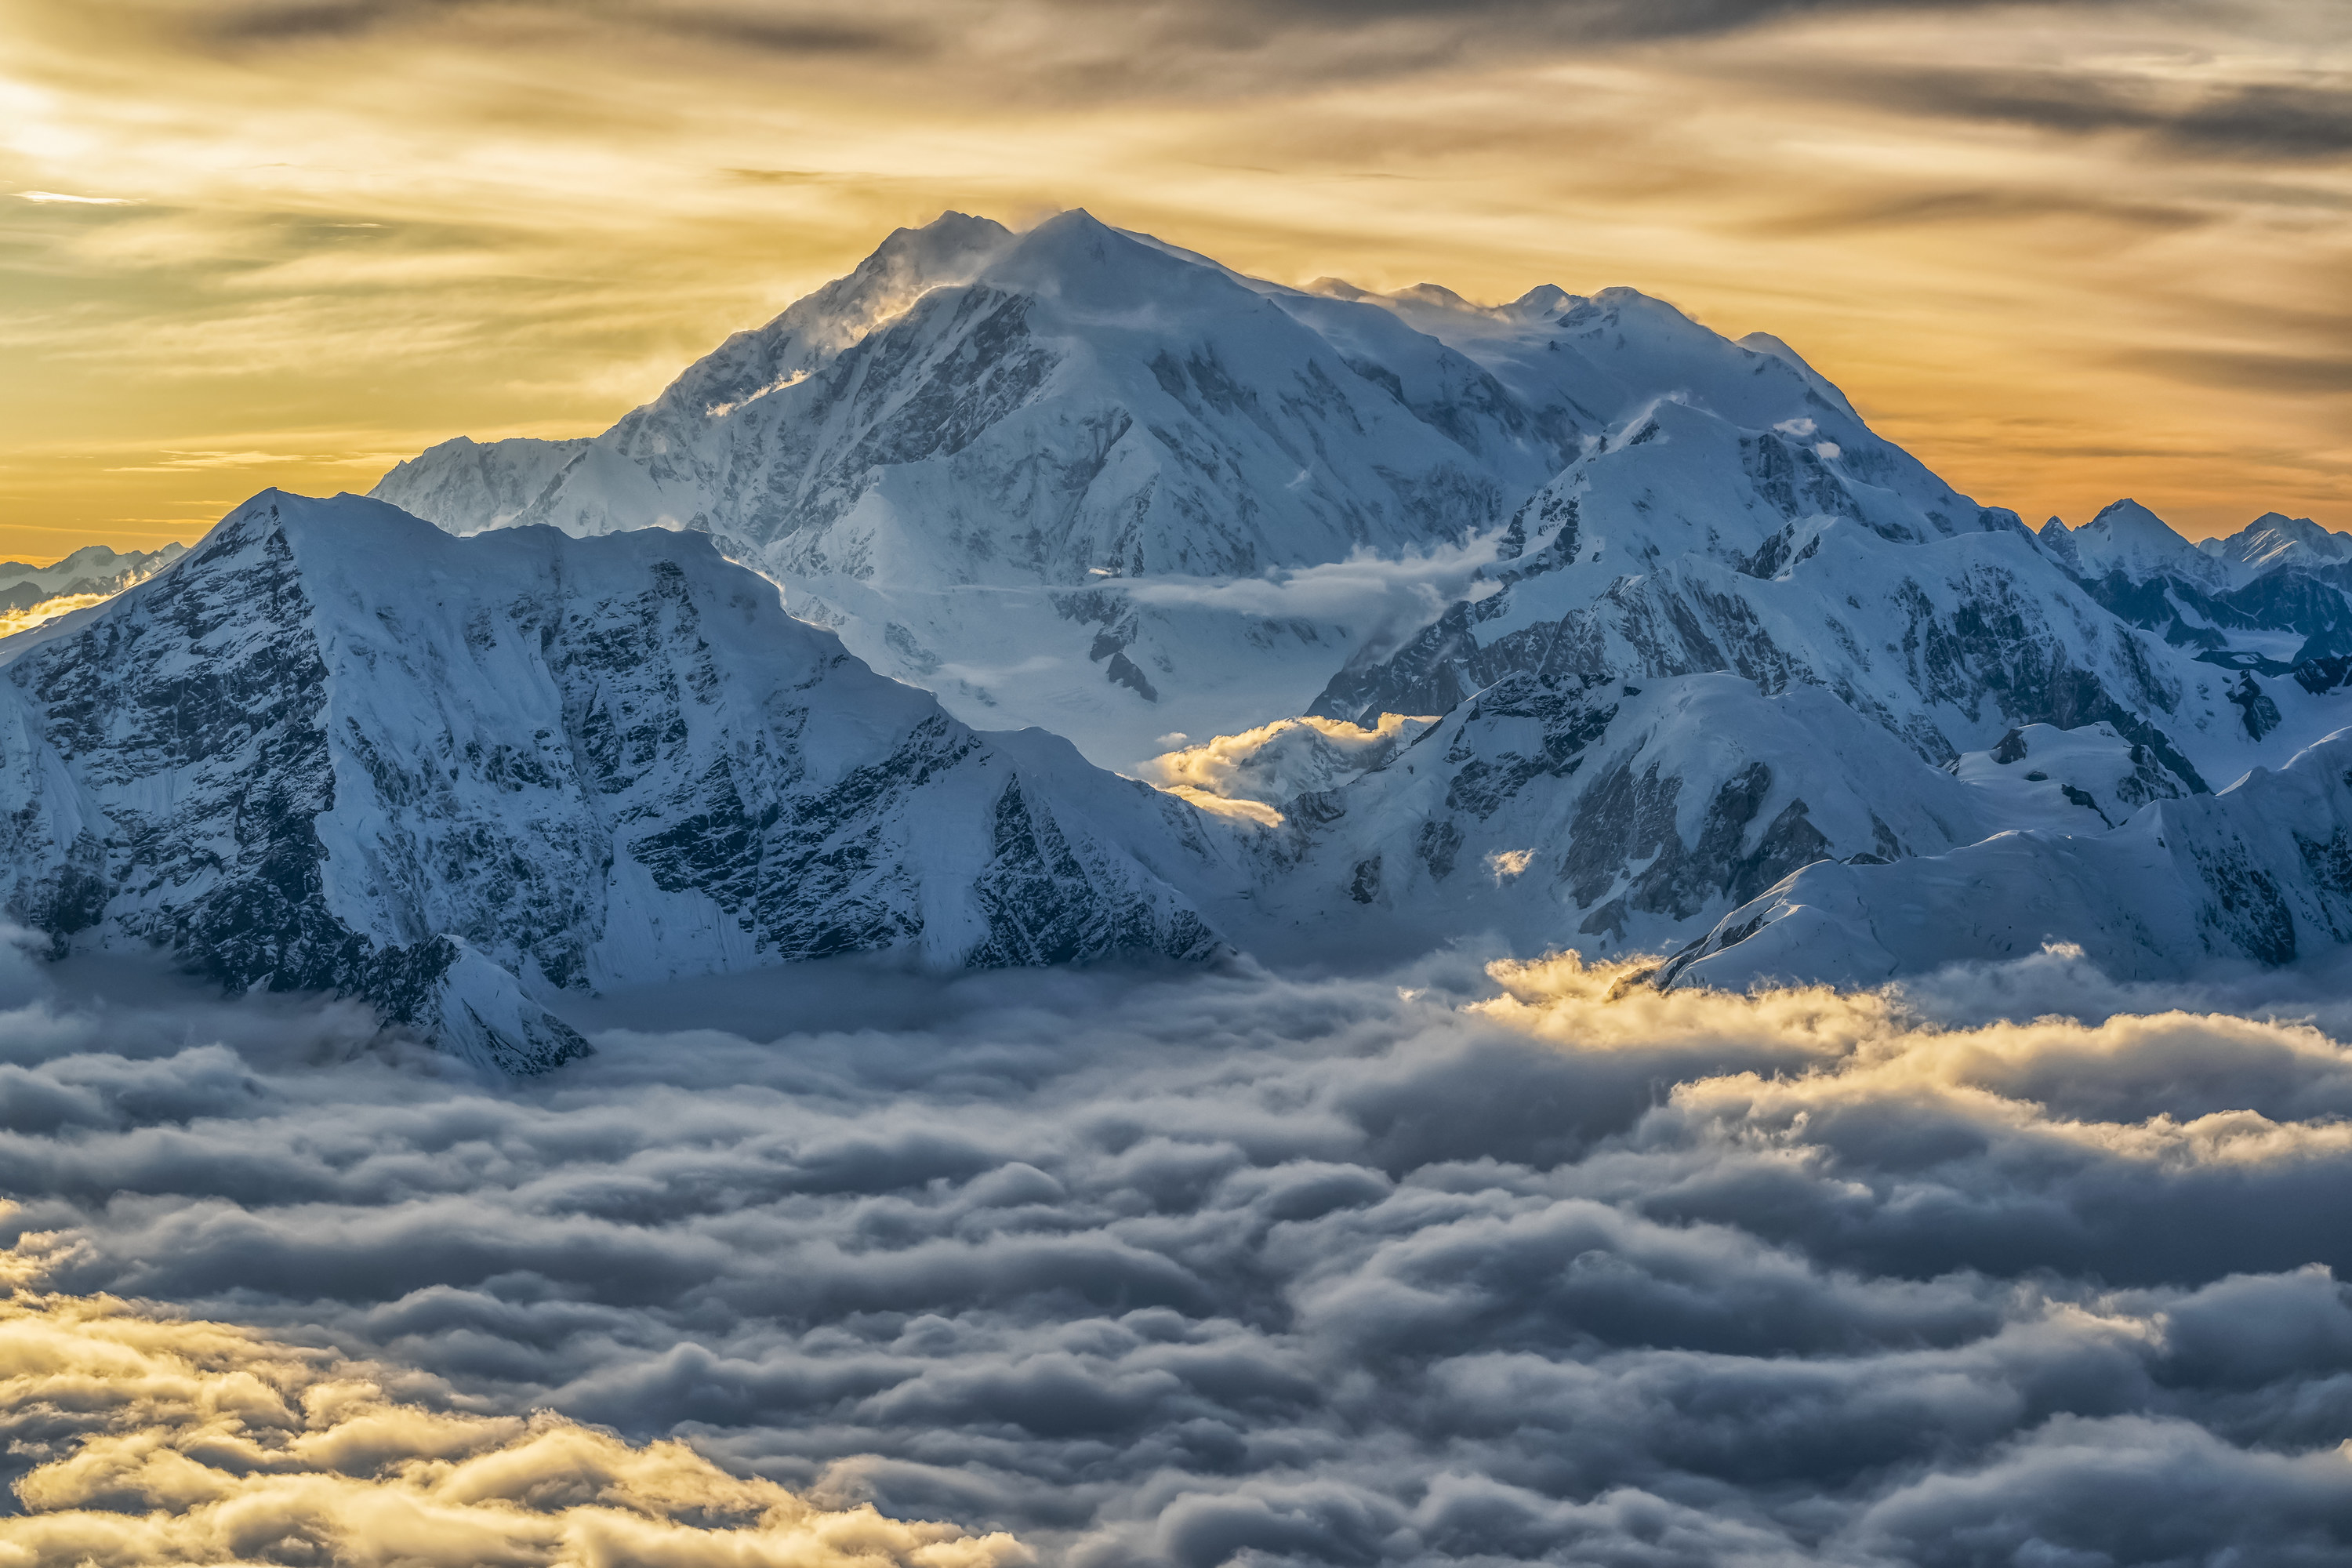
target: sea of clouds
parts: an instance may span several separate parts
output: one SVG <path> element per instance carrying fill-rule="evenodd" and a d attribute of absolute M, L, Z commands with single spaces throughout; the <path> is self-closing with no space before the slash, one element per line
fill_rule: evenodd
<path fill-rule="evenodd" d="M 2352 1010 L 2340 974 L 2254 976 L 2195 991 L 2108 985 L 2064 951 L 1882 993 L 1654 994 L 1614 966 L 1445 958 L 1378 979 L 1095 971 L 922 979 L 856 964 L 611 1000 L 590 1023 L 598 1054 L 538 1080 L 498 1081 L 379 1030 L 359 1008 L 287 998 L 216 999 L 132 965 L 42 964 L 0 952 L 0 1178 L 14 1303 L 0 1313 L 0 1431 L 21 1511 L 0 1521 L 0 1562 L 784 1565 L 1640 1564 L 2341 1564 L 2352 1546 Z"/>

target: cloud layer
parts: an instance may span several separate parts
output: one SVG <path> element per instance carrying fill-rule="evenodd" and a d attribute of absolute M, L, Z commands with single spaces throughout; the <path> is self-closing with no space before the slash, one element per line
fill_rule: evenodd
<path fill-rule="evenodd" d="M 0 1563 L 28 1568 L 69 1562 L 84 1565 L 329 1562 L 354 1568 L 471 1568 L 627 1563 L 647 1568 L 1025 1568 L 1034 1558 L 1005 1535 L 974 1538 L 952 1527 L 884 1520 L 869 1508 L 820 1511 L 772 1483 L 732 1477 L 676 1441 L 638 1447 L 553 1415 L 482 1416 L 390 1401 L 366 1369 L 214 1322 L 142 1316 L 117 1300 L 22 1296 L 0 1308 L 0 1426 L 16 1454 L 44 1458 L 16 1487 L 26 1515 L 0 1526 Z"/>
<path fill-rule="evenodd" d="M 1893 994 L 1654 994 L 1569 958 L 1486 972 L 1466 957 L 1374 982 L 1096 973 L 984 976 L 938 985 L 858 964 L 608 1002 L 593 1058 L 529 1085 L 488 1081 L 386 1036 L 352 1009 L 198 999 L 141 971 L 0 974 L 0 1166 L 17 1277 L 73 1297 L 112 1291 L 253 1330 L 194 1329 L 326 1386 L 365 1381 L 364 1418 L 468 1434 L 467 1455 L 578 1450 L 615 1476 L 641 1464 L 772 1482 L 827 1517 L 866 1502 L 1075 1564 L 1938 1563 L 2335 1562 L 2352 1547 L 2352 1009 L 2323 1000 L 2306 1023 L 2256 1016 L 2240 997 L 2109 987 L 2063 952 Z M 152 1461 L 159 1487 L 226 1406 L 124 1396 L 13 1453 L 62 1509 L 143 1510 L 81 1476 Z M 337 1482 L 413 1507 L 444 1461 L 414 1448 Z M 165 1500 L 192 1521 L 211 1506 L 201 1488 Z M 73 1460 L 79 1432 L 116 1458 Z"/>

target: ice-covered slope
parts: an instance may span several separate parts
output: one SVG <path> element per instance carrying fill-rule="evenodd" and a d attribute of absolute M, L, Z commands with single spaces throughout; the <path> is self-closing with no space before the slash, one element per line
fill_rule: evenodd
<path fill-rule="evenodd" d="M 853 950 L 903 948 L 946 965 L 1017 964 L 1126 953 L 1202 955 L 1218 941 L 1178 887 L 1223 888 L 1222 828 L 1171 797 L 1092 769 L 1053 736 L 974 734 L 920 691 L 874 675 L 827 634 L 785 616 L 772 584 L 722 560 L 703 538 L 654 531 L 581 542 L 547 528 L 456 538 L 382 503 L 348 497 L 318 502 L 270 490 L 231 513 L 176 569 L 12 659 L 0 679 L 1 811 L 13 915 L 58 937 L 158 945 L 227 985 L 349 991 L 505 1066 L 548 1065 L 579 1045 L 541 1005 L 577 988 L 760 966 Z"/>
<path fill-rule="evenodd" d="M 2067 731 L 2040 723 L 2011 730 L 1992 749 L 1965 753 L 1949 766 L 1954 776 L 1982 794 L 1981 816 L 2003 828 L 2049 828 L 2077 835 L 2114 828 L 2153 800 L 2182 797 L 2190 792 L 2147 746 L 2127 741 L 2112 723 L 2099 722 Z"/>
<path fill-rule="evenodd" d="M 1883 866 L 1814 864 L 1726 917 L 1705 939 L 1662 972 L 1661 982 L 1743 988 L 1758 980 L 1793 977 L 1864 985 L 1958 962 L 2016 957 L 2053 941 L 2076 944 L 2105 972 L 2119 978 L 2177 979 L 2216 959 L 2279 963 L 2352 941 L 2352 730 L 2305 749 L 2280 770 L 2258 769 L 2217 795 L 2156 801 L 2115 829 L 2080 836 L 2044 829 L 2005 833 L 1949 854 Z"/>
<path fill-rule="evenodd" d="M 1977 509 L 1910 456 L 1869 430 L 1841 392 L 1778 339 L 1759 333 L 1733 342 L 1690 319 L 1668 302 L 1618 286 L 1584 298 L 1547 285 L 1507 305 L 1483 308 L 1433 284 L 1380 296 L 1327 279 L 1311 288 L 1316 296 L 1378 306 L 1412 329 L 1457 350 L 1494 375 L 1540 426 L 1555 433 L 1569 458 L 1584 454 L 1646 406 L 1662 400 L 1689 405 L 1742 428 L 1773 431 L 1905 502 L 1902 526 L 1940 533 L 1972 525 Z M 1326 321 L 1333 309 L 1281 290 L 1276 296 L 1305 321 Z"/>
<path fill-rule="evenodd" d="M 2201 551 L 2150 510 L 2133 500 L 2124 499 L 2109 504 L 2080 529 L 2071 529 L 2053 516 L 2038 533 L 2056 556 L 2078 575 L 2095 580 L 2116 573 L 2136 581 L 2164 575 L 2178 576 L 2210 588 L 2226 589 L 2243 580 L 2245 573 L 2231 571 L 2231 563 Z"/>
<path fill-rule="evenodd" d="M 1286 822 L 1267 841 L 1283 869 L 1260 901 L 1259 950 L 1282 960 L 1344 962 L 1357 953 L 1402 958 L 1461 936 L 1496 934 L 1524 953 L 1559 947 L 1642 952 L 1681 946 L 1720 916 L 1814 859 L 1937 854 L 1992 830 L 1980 796 L 1822 689 L 1796 684 L 1768 695 L 1737 675 L 1706 673 L 1589 687 L 1565 696 L 1528 674 L 1508 675 L 1477 693 L 1380 770 L 1340 787 L 1282 802 Z"/>

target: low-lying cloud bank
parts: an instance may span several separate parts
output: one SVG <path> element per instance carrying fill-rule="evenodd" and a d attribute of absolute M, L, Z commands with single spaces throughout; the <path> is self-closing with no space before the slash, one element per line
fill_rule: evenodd
<path fill-rule="evenodd" d="M 17 1278 L 40 1289 L 0 1325 L 12 1466 L 36 1514 L 0 1521 L 0 1563 L 61 1516 L 166 1532 L 283 1485 L 394 1508 L 510 1514 L 542 1562 L 563 1531 L 627 1527 L 664 1540 L 867 1531 L 877 1562 L 1077 1563 L 2336 1563 L 2352 1550 L 2352 1106 L 2351 1012 L 2332 977 L 2250 980 L 2245 994 L 2110 987 L 2063 952 L 1882 994 L 1622 993 L 1623 968 L 1440 961 L 1375 984 L 1245 974 L 990 974 L 933 988 L 864 967 L 611 1005 L 593 1057 L 532 1083 L 495 1082 L 383 1036 L 350 1009 L 204 1002 L 106 976 L 101 1004 L 21 965 L 0 978 L 0 1163 Z M 105 1365 L 38 1362 L 70 1329 Z M 677 1562 L 826 1562 L 742 1548 Z M 690 1006 L 730 1028 L 653 1030 Z"/>
<path fill-rule="evenodd" d="M 685 1568 L 721 1563 L 756 1568 L 1010 1568 L 1034 1559 L 1007 1535 L 974 1539 L 954 1527 L 887 1521 L 869 1507 L 820 1511 L 772 1482 L 732 1477 L 677 1441 L 635 1447 L 542 1411 L 523 1418 L 437 1411 L 390 1400 L 366 1370 L 219 1323 L 143 1317 L 117 1300 L 24 1296 L 0 1309 L 0 1425 L 16 1454 L 47 1457 L 16 1489 L 30 1516 L 0 1525 L 0 1563 L 15 1565 L 331 1562 L 354 1568 L 467 1568 L 601 1563 Z"/>

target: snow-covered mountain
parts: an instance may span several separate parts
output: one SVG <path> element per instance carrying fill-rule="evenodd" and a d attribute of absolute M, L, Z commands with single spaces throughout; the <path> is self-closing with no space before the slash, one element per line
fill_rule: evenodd
<path fill-rule="evenodd" d="M 2285 757 L 2346 723 L 2343 696 L 2273 672 L 2211 662 L 2119 616 L 2067 556 L 2000 510 L 1966 513 L 1901 466 L 1864 470 L 1789 431 L 1743 426 L 1694 402 L 1657 402 L 1570 466 L 1512 521 L 1502 558 L 1430 627 L 1386 658 L 1357 660 L 1335 679 L 1313 711 L 1358 723 L 1384 710 L 1449 716 L 1395 763 L 1291 814 L 1292 900 L 1309 924 L 1361 921 L 1303 911 L 1349 900 L 1381 905 L 1371 923 L 1423 942 L 1443 925 L 1494 928 L 1518 944 L 1673 952 L 1804 862 L 1937 856 L 2004 828 L 2048 824 L 2042 805 L 1960 788 L 1950 771 L 2021 726 L 2104 730 L 2149 772 L 2151 795 L 2199 793 Z M 2110 799 L 2081 825 L 2104 832 L 2116 807 Z M 2109 525 L 2153 522 L 2110 508 Z"/>
<path fill-rule="evenodd" d="M 830 626 L 876 668 L 929 689 L 968 722 L 1053 727 L 1099 763 L 1129 769 L 1166 748 L 1160 736 L 1229 734 L 1304 710 L 1344 661 L 1384 651 L 1465 588 L 1522 501 L 1643 405 L 1662 398 L 1700 403 L 1869 472 L 1906 505 L 1901 526 L 1941 531 L 1977 509 L 1864 426 L 1836 390 L 1774 340 L 1734 343 L 1630 289 L 1582 299 L 1549 287 L 1492 310 L 1432 288 L 1376 296 L 1331 280 L 1303 290 L 1242 277 L 1212 261 L 1069 212 L 1022 236 L 961 214 L 893 235 L 862 267 L 703 360 L 546 479 L 547 444 L 446 443 L 393 470 L 373 493 L 462 533 L 507 522 L 549 522 L 580 535 L 656 525 L 703 530 L 784 584 L 793 613 Z"/>
<path fill-rule="evenodd" d="M 417 458 L 399 463 L 378 482 L 375 494 L 454 533 L 466 534 L 513 523 L 590 445 L 588 437 L 551 440 L 517 437 L 484 445 L 462 437 L 442 443 Z"/>
<path fill-rule="evenodd" d="M 2352 653 L 2352 536 L 2332 533 L 2307 521 L 2267 514 L 2236 535 L 2189 548 L 2178 533 L 2136 502 L 2118 501 L 2081 530 L 2069 530 L 2053 518 L 2040 536 L 2101 603 L 2119 616 L 2219 667 L 2278 677 L 2310 660 Z"/>
<path fill-rule="evenodd" d="M 1410 952 L 1471 932 L 1536 949 L 1684 950 L 1794 877 L 1951 864 L 2011 829 L 2103 843 L 2168 810 L 2186 822 L 2251 770 L 2275 769 L 2345 726 L 2352 659 L 2352 540 L 2276 516 L 2203 550 L 2129 500 L 2074 530 L 1978 504 L 1870 430 L 1841 392 L 1777 338 L 1727 339 L 1638 291 L 1539 289 L 1489 308 L 1430 285 L 1381 295 L 1328 279 L 1301 289 L 1244 276 L 1195 254 L 1068 213 L 1022 235 L 961 215 L 895 235 L 859 268 L 692 366 L 658 398 L 575 450 L 449 443 L 400 467 L 377 488 L 456 532 L 542 521 L 581 536 L 651 528 L 708 532 L 878 670 L 930 691 L 959 719 L 1049 727 L 1094 757 L 1198 800 L 1246 844 L 1254 882 L 1185 882 L 1222 932 L 1263 955 L 1310 962 Z M 2262 956 L 2234 936 L 2199 951 Z"/>
<path fill-rule="evenodd" d="M 1051 722 L 1099 760 L 1132 762 L 1153 753 L 1161 733 L 1235 729 L 1267 702 L 1301 708 L 1340 658 L 1394 613 L 1388 591 L 1287 594 L 1261 580 L 1371 552 L 1387 558 L 1465 544 L 1557 468 L 1560 450 L 1477 365 L 1370 307 L 1331 307 L 1360 321 L 1339 346 L 1228 275 L 1070 213 L 1020 236 L 957 214 L 893 237 L 856 272 L 716 352 L 575 456 L 510 522 L 550 522 L 579 535 L 664 524 L 709 531 L 788 586 L 794 613 L 830 626 L 875 668 L 930 688 L 960 717 L 993 726 Z M 446 445 L 389 474 L 374 493 L 465 532 L 502 521 L 495 509 L 452 513 L 449 500 L 478 489 L 484 448 Z"/>
<path fill-rule="evenodd" d="M 2053 516 L 2037 534 L 2074 575 L 2095 581 L 2116 574 L 2135 582 L 2160 576 L 2179 577 L 2214 589 L 2232 588 L 2249 575 L 2232 561 L 2200 549 L 2147 508 L 2127 498 L 2109 504 L 2080 529 L 2072 529 Z"/>
<path fill-rule="evenodd" d="M 582 1046 L 546 1006 L 573 990 L 895 947 L 946 965 L 1021 964 L 1126 954 L 1202 957 L 1220 945 L 1184 888 L 1222 891 L 1232 879 L 1219 822 L 1142 784 L 1097 772 L 1049 734 L 975 734 L 921 691 L 874 675 L 827 633 L 786 616 L 772 584 L 722 560 L 703 537 L 652 530 L 581 541 L 543 527 L 459 539 L 377 501 L 264 493 L 229 515 L 173 570 L 55 632 L 0 645 L 0 868 L 12 914 L 58 940 L 158 946 L 226 985 L 354 993 L 467 1052 L 514 1068 L 551 1066 Z"/>

